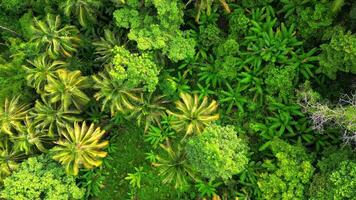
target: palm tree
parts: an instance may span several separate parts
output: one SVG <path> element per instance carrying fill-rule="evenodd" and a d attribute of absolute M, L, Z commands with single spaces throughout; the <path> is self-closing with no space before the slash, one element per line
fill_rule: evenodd
<path fill-rule="evenodd" d="M 99 61 L 105 64 L 109 63 L 115 55 L 114 48 L 116 46 L 120 46 L 121 44 L 120 37 L 115 36 L 115 33 L 109 30 L 110 29 L 105 29 L 104 32 L 104 38 L 101 37 L 99 41 L 94 42 L 93 45 L 96 47 L 95 52 L 96 50 L 95 54 L 97 55 L 96 61 Z"/>
<path fill-rule="evenodd" d="M 60 61 L 56 61 L 50 62 L 45 54 L 41 56 L 37 57 L 34 61 L 29 61 L 29 63 L 35 68 L 32 68 L 24 66 L 25 69 L 27 73 L 27 77 L 26 78 L 28 82 L 28 85 L 36 89 L 37 93 L 41 94 L 44 89 L 44 85 L 47 84 L 47 80 L 50 78 L 54 78 L 56 77 L 55 73 L 57 69 L 62 68 L 65 64 L 65 62 Z"/>
<path fill-rule="evenodd" d="M 17 169 L 18 165 L 17 161 L 19 161 L 20 160 L 22 156 L 20 154 L 9 147 L 8 140 L 3 138 L 2 139 L 0 142 L 0 180 L 1 182 L 8 176 L 16 169 Z"/>
<path fill-rule="evenodd" d="M 102 4 L 103 3 L 99 0 L 66 0 L 66 1 L 62 3 L 60 7 L 64 10 L 64 13 L 69 19 L 73 13 L 75 15 L 78 17 L 79 23 L 81 26 L 86 27 L 91 24 L 96 22 L 97 14 L 96 15 L 96 10 L 100 8 Z"/>
<path fill-rule="evenodd" d="M 47 130 L 50 137 L 52 137 L 55 135 L 55 131 L 58 131 L 59 128 L 65 128 L 65 124 L 69 123 L 71 124 L 72 123 L 81 120 L 75 115 L 77 115 L 81 112 L 74 110 L 66 110 L 62 109 L 54 104 L 49 103 L 47 100 L 43 99 L 43 102 L 37 100 L 34 107 L 30 112 L 32 119 L 33 117 L 33 122 L 36 126 L 37 129 L 43 130 Z"/>
<path fill-rule="evenodd" d="M 144 125 L 144 131 L 146 132 L 153 122 L 159 125 L 160 123 L 161 116 L 165 114 L 166 107 L 163 105 L 168 103 L 168 101 L 164 100 L 164 96 L 162 95 L 154 97 L 152 97 L 152 93 L 146 96 L 145 97 L 143 93 L 141 93 L 141 97 L 139 102 L 134 110 L 130 115 L 129 117 L 133 117 L 138 120 L 137 121 L 137 122 L 140 127 L 143 123 Z"/>
<path fill-rule="evenodd" d="M 102 100 L 102 111 L 108 106 L 110 109 L 112 117 L 118 112 L 125 113 L 132 111 L 136 108 L 135 103 L 139 102 L 140 98 L 135 94 L 142 89 L 135 89 L 129 88 L 123 84 L 123 82 L 117 79 L 107 72 L 103 72 L 105 73 L 100 73 L 96 76 L 93 77 L 95 83 L 94 88 L 99 90 L 94 96 L 97 101 Z"/>
<path fill-rule="evenodd" d="M 181 188 L 186 185 L 187 185 L 188 181 L 187 179 L 190 178 L 196 179 L 193 171 L 186 158 L 186 153 L 182 147 L 178 146 L 177 150 L 173 150 L 171 146 L 170 145 L 166 146 L 162 145 L 161 146 L 168 156 L 166 158 L 159 156 L 156 157 L 157 162 L 153 163 L 153 167 L 154 166 L 158 167 L 159 173 L 160 176 L 163 177 L 163 183 L 174 183 L 175 188 Z"/>
<path fill-rule="evenodd" d="M 81 76 L 81 72 L 77 70 L 71 72 L 64 69 L 60 69 L 56 71 L 56 73 L 58 78 L 49 77 L 48 81 L 48 85 L 45 86 L 45 92 L 46 92 L 45 96 L 48 96 L 50 103 L 62 102 L 61 103 L 63 111 L 68 111 L 71 105 L 74 105 L 76 109 L 81 110 L 82 107 L 90 101 L 89 97 L 81 90 L 90 87 L 89 82 L 86 77 Z"/>
<path fill-rule="evenodd" d="M 108 141 L 99 142 L 100 140 L 105 133 L 106 132 L 99 128 L 95 128 L 93 123 L 88 128 L 85 122 L 82 123 L 82 126 L 75 122 L 73 127 L 67 124 L 65 130 L 61 130 L 59 134 L 63 137 L 55 143 L 58 145 L 54 147 L 51 151 L 53 154 L 53 159 L 58 161 L 65 166 L 66 172 L 69 174 L 78 175 L 79 169 L 83 166 L 88 169 L 100 166 L 103 162 L 99 159 L 106 157 L 107 153 L 101 150 L 108 145 Z"/>
<path fill-rule="evenodd" d="M 4 106 L 0 106 L 0 131 L 2 131 L 7 134 L 12 135 L 13 134 L 12 130 L 21 126 L 21 121 L 25 119 L 26 115 L 27 114 L 29 105 L 21 104 L 19 104 L 19 100 L 20 96 L 11 99 L 10 102 L 6 97 L 5 101 Z"/>
<path fill-rule="evenodd" d="M 75 26 L 67 25 L 61 28 L 61 23 L 60 16 L 55 17 L 49 13 L 44 20 L 46 21 L 42 21 L 35 18 L 34 20 L 34 24 L 32 28 L 34 33 L 31 40 L 35 42 L 37 46 L 42 48 L 44 45 L 48 55 L 52 58 L 56 58 L 60 55 L 67 56 L 65 57 L 70 57 L 72 52 L 76 52 L 76 48 L 80 40 L 78 36 L 79 32 Z"/>
<path fill-rule="evenodd" d="M 13 149 L 18 152 L 23 152 L 27 155 L 32 152 L 33 152 L 34 148 L 34 147 L 42 152 L 46 152 L 47 151 L 45 147 L 44 146 L 43 142 L 48 138 L 46 132 L 42 131 L 39 130 L 35 128 L 35 124 L 30 120 L 28 116 L 26 116 L 25 125 L 23 126 L 18 127 L 17 134 L 10 137 L 10 139 L 14 145 L 13 144 Z"/>
<path fill-rule="evenodd" d="M 181 132 L 185 132 L 185 137 L 189 135 L 194 133 L 199 134 L 202 132 L 206 125 L 215 120 L 219 119 L 219 114 L 215 113 L 218 107 L 217 102 L 213 100 L 209 105 L 208 103 L 208 99 L 205 95 L 202 102 L 200 103 L 198 95 L 195 94 L 194 97 L 186 93 L 181 93 L 180 95 L 181 101 L 177 101 L 175 104 L 178 111 L 177 113 L 167 110 L 168 114 L 173 116 L 172 122 L 172 126 L 176 131 Z"/>

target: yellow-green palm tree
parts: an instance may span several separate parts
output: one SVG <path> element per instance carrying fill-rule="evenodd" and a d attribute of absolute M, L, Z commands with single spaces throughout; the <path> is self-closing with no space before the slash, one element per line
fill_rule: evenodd
<path fill-rule="evenodd" d="M 79 24 L 84 27 L 87 27 L 91 24 L 95 23 L 97 17 L 96 10 L 100 8 L 102 4 L 102 0 L 65 0 L 61 5 L 60 7 L 64 10 L 64 14 L 68 17 L 71 17 L 73 13 L 78 19 L 79 20 Z"/>
<path fill-rule="evenodd" d="M 20 96 L 16 97 L 15 97 L 10 100 L 9 101 L 6 97 L 5 101 L 4 106 L 0 106 L 0 131 L 1 131 L 10 135 L 14 134 L 13 133 L 13 129 L 21 126 L 21 121 L 24 120 L 28 111 L 29 105 L 21 104 L 20 105 L 19 100 Z"/>
<path fill-rule="evenodd" d="M 48 78 L 56 78 L 56 73 L 55 75 L 56 70 L 63 67 L 66 63 L 61 61 L 56 61 L 50 62 L 46 55 L 43 55 L 38 57 L 34 60 L 29 62 L 33 67 L 34 68 L 30 67 L 24 66 L 25 70 L 26 70 L 27 74 L 26 78 L 28 82 L 28 85 L 36 89 L 37 93 L 42 93 L 44 89 L 44 87 L 47 83 Z"/>
<path fill-rule="evenodd" d="M 181 188 L 187 185 L 189 179 L 194 179 L 195 181 L 196 177 L 193 170 L 189 164 L 187 159 L 185 150 L 179 146 L 175 151 L 170 145 L 166 146 L 162 145 L 161 146 L 168 156 L 163 157 L 161 156 L 157 156 L 157 162 L 153 163 L 153 166 L 158 167 L 159 174 L 163 179 L 163 183 L 174 183 L 174 188 Z"/>
<path fill-rule="evenodd" d="M 111 114 L 113 117 L 117 112 L 126 113 L 132 111 L 136 108 L 136 103 L 140 101 L 140 99 L 136 94 L 142 90 L 138 89 L 134 89 L 126 87 L 123 82 L 113 77 L 110 73 L 103 72 L 93 77 L 94 81 L 95 81 L 94 88 L 99 90 L 94 96 L 97 101 L 102 101 L 102 110 L 105 110 L 106 106 L 110 108 Z"/>
<path fill-rule="evenodd" d="M 120 34 L 119 36 L 115 36 L 118 34 L 113 32 L 108 29 L 105 29 L 104 32 L 104 38 L 101 37 L 99 41 L 94 42 L 93 45 L 96 47 L 95 52 L 96 50 L 95 54 L 97 55 L 96 61 L 100 61 L 104 64 L 106 64 L 110 62 L 115 55 L 114 47 L 117 46 L 121 46 L 122 41 L 121 43 L 120 38 L 121 40 Z"/>
<path fill-rule="evenodd" d="M 36 102 L 34 107 L 30 112 L 32 119 L 33 117 L 33 122 L 36 126 L 37 129 L 44 130 L 48 131 L 48 135 L 51 137 L 55 136 L 55 132 L 60 128 L 64 128 L 67 123 L 73 124 L 72 123 L 80 120 L 80 118 L 76 116 L 81 113 L 80 112 L 76 110 L 65 110 L 54 104 L 49 103 L 47 100 L 43 99 L 43 102 L 38 100 Z"/>
<path fill-rule="evenodd" d="M 89 98 L 82 90 L 91 86 L 87 78 L 82 76 L 80 71 L 70 71 L 63 69 L 56 70 L 57 78 L 48 77 L 48 83 L 45 87 L 46 97 L 49 97 L 49 103 L 55 103 L 60 102 L 63 110 L 68 111 L 71 105 L 74 105 L 76 109 L 81 110 L 83 106 L 87 104 L 90 100 Z"/>
<path fill-rule="evenodd" d="M 0 145 L 0 181 L 2 182 L 7 176 L 11 175 L 12 172 L 18 168 L 18 165 L 17 160 L 18 162 L 21 158 L 22 157 L 20 153 L 19 155 L 19 152 L 14 151 L 10 146 L 7 139 L 3 138 L 1 138 Z"/>
<path fill-rule="evenodd" d="M 35 124 L 30 120 L 28 116 L 27 115 L 24 125 L 17 128 L 17 133 L 10 137 L 11 142 L 12 141 L 13 145 L 13 149 L 18 152 L 23 152 L 27 155 L 31 153 L 36 149 L 40 150 L 41 152 L 45 152 L 47 151 L 45 147 L 44 146 L 44 142 L 48 139 L 47 134 L 46 132 L 35 128 Z"/>
<path fill-rule="evenodd" d="M 54 147 L 51 151 L 53 154 L 53 159 L 58 161 L 65 166 L 65 168 L 68 174 L 77 175 L 79 171 L 79 168 L 84 167 L 90 169 L 100 166 L 102 163 L 101 157 L 102 158 L 106 157 L 107 153 L 101 150 L 108 145 L 108 141 L 101 142 L 100 140 L 105 133 L 105 131 L 94 127 L 94 124 L 91 124 L 88 128 L 84 121 L 81 126 L 77 123 L 74 123 L 74 127 L 67 124 L 66 129 L 61 130 L 60 134 L 62 138 L 56 142 L 57 146 Z"/>
<path fill-rule="evenodd" d="M 80 40 L 78 36 L 79 32 L 75 26 L 67 25 L 62 28 L 61 23 L 60 16 L 55 16 L 48 14 L 44 20 L 39 20 L 35 18 L 34 20 L 34 24 L 32 27 L 33 32 L 32 41 L 35 42 L 38 47 L 44 47 L 48 55 L 52 58 L 56 58 L 60 55 L 67 56 L 65 57 L 70 57 L 74 51 L 76 53 L 76 48 L 79 44 Z"/>
<path fill-rule="evenodd" d="M 166 107 L 164 106 L 169 102 L 166 100 L 164 100 L 164 96 L 162 95 L 157 96 L 153 97 L 152 93 L 148 95 L 141 93 L 141 97 L 140 100 L 135 108 L 131 113 L 129 117 L 134 117 L 137 121 L 137 123 L 140 127 L 143 123 L 144 125 L 144 131 L 146 132 L 152 123 L 160 124 L 160 122 L 161 116 L 165 114 Z"/>
<path fill-rule="evenodd" d="M 171 124 L 174 129 L 179 132 L 185 132 L 185 136 L 192 134 L 200 134 L 207 125 L 211 122 L 219 119 L 219 114 L 216 113 L 218 106 L 217 101 L 213 100 L 208 104 L 208 99 L 205 95 L 201 103 L 198 96 L 195 93 L 194 97 L 186 93 L 181 93 L 180 96 L 181 100 L 176 102 L 175 103 L 178 112 L 167 111 L 169 115 L 172 115 L 173 117 Z"/>

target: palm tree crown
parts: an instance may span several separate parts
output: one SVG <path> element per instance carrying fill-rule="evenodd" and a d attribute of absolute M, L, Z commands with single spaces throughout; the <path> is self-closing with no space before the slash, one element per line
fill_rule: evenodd
<path fill-rule="evenodd" d="M 5 101 L 4 106 L 0 106 L 0 131 L 2 131 L 7 134 L 12 135 L 13 134 L 12 130 L 21 126 L 21 121 L 25 119 L 26 115 L 27 114 L 29 105 L 21 104 L 18 103 L 20 96 L 10 99 L 9 101 L 6 97 Z"/>
<path fill-rule="evenodd" d="M 61 7 L 64 11 L 64 13 L 67 17 L 71 17 L 71 14 L 74 14 L 78 18 L 80 26 L 87 27 L 91 24 L 96 22 L 96 17 L 97 17 L 96 13 L 96 9 L 98 9 L 102 4 L 100 0 L 67 0 L 62 3 Z"/>
<path fill-rule="evenodd" d="M 73 105 L 79 110 L 86 104 L 90 101 L 89 97 L 81 90 L 90 87 L 90 85 L 86 77 L 81 76 L 81 71 L 75 71 L 71 72 L 64 69 L 61 69 L 56 72 L 58 78 L 49 77 L 48 81 L 48 85 L 45 86 L 46 95 L 44 95 L 49 97 L 51 103 L 61 102 L 62 107 L 65 111 L 69 110 L 70 106 Z"/>
<path fill-rule="evenodd" d="M 186 136 L 194 133 L 199 134 L 203 131 L 204 127 L 213 121 L 219 119 L 219 114 L 215 113 L 218 107 L 217 101 L 211 101 L 209 105 L 208 101 L 208 97 L 204 97 L 202 102 L 200 103 L 198 95 L 195 94 L 194 97 L 186 93 L 181 93 L 180 95 L 181 101 L 177 101 L 175 104 L 179 112 L 166 111 L 174 117 L 172 121 L 172 127 L 179 132 L 185 132 Z"/>
<path fill-rule="evenodd" d="M 36 124 L 36 128 L 42 130 L 47 130 L 50 137 L 52 137 L 55 135 L 55 131 L 58 131 L 59 128 L 65 128 L 65 124 L 68 123 L 72 123 L 76 121 L 80 121 L 78 117 L 76 117 L 80 112 L 76 110 L 66 110 L 62 109 L 54 104 L 49 103 L 45 98 L 42 102 L 38 100 L 36 101 L 34 109 L 30 112 L 31 116 L 33 119 L 33 123 Z"/>
<path fill-rule="evenodd" d="M 60 55 L 67 56 L 65 57 L 70 57 L 72 52 L 75 52 L 78 44 L 80 40 L 78 36 L 77 36 L 79 32 L 75 26 L 67 25 L 61 28 L 61 21 L 59 16 L 54 17 L 53 15 L 49 14 L 45 17 L 45 21 L 38 20 L 35 18 L 33 27 L 32 27 L 34 34 L 32 39 L 36 44 L 39 47 L 45 46 L 46 51 L 51 58 L 56 58 Z"/>
<path fill-rule="evenodd" d="M 108 141 L 99 142 L 100 140 L 105 133 L 105 131 L 94 127 L 94 124 L 91 124 L 88 128 L 84 121 L 81 126 L 77 123 L 74 123 L 74 127 L 69 125 L 67 125 L 65 130 L 60 131 L 60 135 L 63 136 L 60 140 L 56 142 L 57 146 L 52 149 L 53 159 L 58 161 L 65 166 L 66 171 L 70 174 L 77 175 L 80 167 L 84 166 L 85 168 L 89 169 L 100 166 L 103 162 L 99 159 L 106 157 L 107 153 L 101 150 L 108 145 Z"/>
<path fill-rule="evenodd" d="M 64 66 L 65 62 L 60 61 L 56 61 L 50 62 L 45 54 L 41 56 L 37 57 L 34 61 L 29 61 L 29 63 L 34 67 L 32 68 L 28 67 L 24 67 L 27 72 L 27 76 L 26 78 L 28 82 L 28 85 L 36 89 L 37 93 L 41 93 L 44 89 L 44 85 L 47 84 L 47 80 L 50 78 L 55 78 L 55 74 L 56 70 Z"/>
<path fill-rule="evenodd" d="M 122 83 L 122 81 L 115 78 L 109 73 L 105 72 L 106 73 L 99 73 L 99 75 L 93 77 L 95 83 L 94 88 L 100 90 L 93 96 L 98 100 L 102 100 L 102 111 L 108 106 L 110 109 L 112 115 L 116 114 L 117 112 L 126 113 L 135 109 L 135 103 L 140 101 L 140 98 L 135 94 L 142 90 L 129 88 Z"/>

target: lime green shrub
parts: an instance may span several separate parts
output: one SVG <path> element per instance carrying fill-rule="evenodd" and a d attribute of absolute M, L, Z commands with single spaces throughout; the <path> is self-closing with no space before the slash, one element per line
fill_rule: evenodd
<path fill-rule="evenodd" d="M 306 194 L 307 188 L 314 172 L 314 168 L 311 163 L 312 159 L 310 155 L 308 155 L 304 148 L 299 146 L 293 146 L 279 139 L 274 139 L 270 144 L 270 148 L 273 154 L 277 159 L 274 161 L 269 159 L 265 160 L 263 164 L 267 171 L 260 174 L 260 177 L 258 181 L 258 185 L 263 194 L 263 198 L 269 200 L 281 199 L 286 200 L 299 200 L 306 199 Z"/>
<path fill-rule="evenodd" d="M 71 176 L 67 176 L 63 168 L 47 157 L 41 156 L 30 158 L 21 164 L 21 166 L 10 176 L 4 180 L 4 187 L 0 194 L 2 198 L 13 200 L 24 200 L 31 199 L 35 200 L 39 199 L 54 200 L 81 199 L 84 195 L 84 189 L 78 187 L 75 182 L 75 178 Z"/>
<path fill-rule="evenodd" d="M 228 180 L 234 175 L 242 171 L 243 171 L 249 160 L 248 155 L 248 147 L 246 142 L 242 139 L 237 137 L 236 132 L 232 126 L 223 126 L 212 124 L 207 126 L 202 133 L 190 139 L 186 144 L 187 157 L 193 168 L 197 171 L 204 177 L 211 179 L 211 180 L 218 179 Z"/>

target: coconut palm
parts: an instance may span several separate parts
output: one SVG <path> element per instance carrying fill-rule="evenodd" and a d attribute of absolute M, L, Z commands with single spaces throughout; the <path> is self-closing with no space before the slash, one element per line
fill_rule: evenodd
<path fill-rule="evenodd" d="M 214 100 L 208 103 L 208 98 L 204 97 L 201 103 L 200 103 L 198 95 L 195 94 L 194 97 L 186 93 L 181 93 L 180 95 L 181 101 L 177 101 L 175 104 L 179 112 L 174 112 L 167 110 L 168 114 L 173 116 L 172 122 L 172 126 L 176 131 L 181 132 L 185 132 L 185 136 L 195 133 L 196 134 L 200 134 L 206 126 L 211 122 L 219 119 L 219 114 L 215 113 L 218 107 L 218 103 Z"/>
<path fill-rule="evenodd" d="M 110 108 L 111 114 L 113 117 L 117 112 L 126 113 L 135 109 L 135 103 L 139 102 L 140 98 L 137 95 L 138 92 L 142 90 L 129 88 L 123 84 L 123 82 L 117 79 L 107 72 L 103 72 L 98 74 L 98 75 L 93 77 L 94 81 L 95 81 L 94 88 L 99 90 L 94 96 L 98 101 L 101 100 L 102 102 L 102 110 L 105 110 L 106 106 Z"/>
<path fill-rule="evenodd" d="M 60 7 L 63 9 L 65 15 L 70 18 L 73 14 L 77 17 L 81 26 L 86 27 L 91 24 L 96 22 L 97 14 L 96 15 L 96 10 L 100 8 L 102 4 L 102 1 L 98 0 L 67 0 L 62 3 Z"/>
<path fill-rule="evenodd" d="M 181 188 L 186 185 L 187 185 L 189 177 L 190 178 L 196 179 L 193 171 L 186 158 L 186 154 L 184 150 L 184 149 L 179 146 L 178 146 L 177 150 L 173 150 L 171 146 L 169 144 L 168 146 L 160 145 L 167 154 L 167 157 L 157 156 L 156 158 L 157 162 L 153 163 L 153 167 L 154 166 L 158 167 L 159 173 L 159 174 L 163 179 L 163 183 L 174 183 L 175 188 Z"/>
<path fill-rule="evenodd" d="M 10 100 L 9 101 L 6 97 L 5 101 L 4 106 L 0 106 L 0 131 L 1 131 L 10 135 L 14 134 L 13 133 L 13 129 L 21 126 L 21 121 L 25 119 L 26 115 L 27 114 L 29 105 L 21 104 L 19 104 L 19 100 L 20 96 L 17 97 L 15 97 Z"/>
<path fill-rule="evenodd" d="M 17 134 L 10 137 L 11 142 L 12 141 L 13 145 L 13 149 L 18 152 L 23 152 L 27 155 L 31 153 L 36 149 L 40 150 L 41 152 L 45 152 L 47 151 L 45 147 L 44 148 L 44 143 L 48 138 L 46 132 L 40 130 L 35 128 L 35 124 L 32 122 L 28 116 L 26 116 L 26 119 L 24 125 L 17 128 Z"/>
<path fill-rule="evenodd" d="M 81 90 L 90 87 L 89 80 L 85 77 L 81 76 L 81 72 L 77 70 L 72 72 L 64 69 L 60 69 L 56 71 L 56 73 L 58 78 L 49 77 L 48 81 L 48 85 L 45 86 L 46 97 L 49 97 L 49 103 L 55 103 L 60 102 L 63 110 L 68 111 L 71 105 L 74 105 L 76 109 L 81 110 L 82 106 L 86 105 L 90 101 L 89 97 Z"/>
<path fill-rule="evenodd" d="M 55 131 L 58 131 L 59 128 L 65 128 L 65 124 L 69 123 L 71 124 L 72 123 L 80 120 L 77 116 L 80 112 L 76 110 L 65 110 L 54 104 L 49 103 L 48 100 L 44 99 L 43 98 L 43 102 L 38 100 L 36 102 L 34 108 L 30 112 L 32 119 L 33 117 L 33 122 L 36 126 L 37 129 L 43 130 L 47 130 L 50 137 L 52 137 L 55 135 Z"/>
<path fill-rule="evenodd" d="M 71 53 L 76 52 L 76 48 L 81 39 L 77 36 L 79 32 L 75 26 L 67 25 L 61 28 L 61 23 L 60 16 L 55 17 L 49 13 L 44 20 L 39 20 L 35 18 L 34 21 L 34 25 L 32 26 L 33 32 L 32 41 L 35 42 L 38 47 L 45 47 L 47 54 L 52 58 L 57 58 L 60 54 L 67 57 L 71 57 Z"/>
<path fill-rule="evenodd" d="M 41 93 L 44 89 L 44 85 L 47 84 L 47 80 L 50 78 L 56 78 L 56 73 L 55 75 L 56 70 L 63 67 L 66 63 L 61 61 L 55 61 L 51 62 L 46 55 L 43 55 L 38 57 L 34 60 L 29 62 L 33 67 L 34 68 L 30 67 L 24 66 L 25 70 L 26 70 L 27 74 L 26 78 L 28 82 L 28 85 L 36 89 L 37 93 Z"/>
<path fill-rule="evenodd" d="M 145 97 L 143 93 L 141 93 L 141 97 L 135 109 L 130 115 L 130 117 L 134 117 L 137 121 L 137 122 L 140 127 L 143 123 L 144 125 L 144 131 L 146 132 L 152 123 L 160 124 L 160 120 L 162 115 L 165 114 L 166 107 L 163 105 L 168 103 L 168 101 L 164 100 L 164 96 L 162 95 L 153 97 L 152 94 L 146 95 Z"/>
<path fill-rule="evenodd" d="M 101 157 L 102 158 L 106 157 L 107 153 L 101 150 L 108 145 L 108 141 L 99 142 L 100 140 L 105 133 L 105 131 L 94 127 L 94 124 L 91 124 L 88 128 L 84 121 L 81 126 L 75 122 L 74 127 L 70 125 L 66 124 L 66 129 L 61 130 L 59 134 L 63 137 L 55 143 L 58 145 L 54 147 L 51 151 L 53 154 L 53 159 L 58 161 L 65 166 L 67 173 L 70 174 L 77 175 L 79 171 L 79 168 L 84 167 L 90 169 L 100 166 L 102 163 Z"/>

